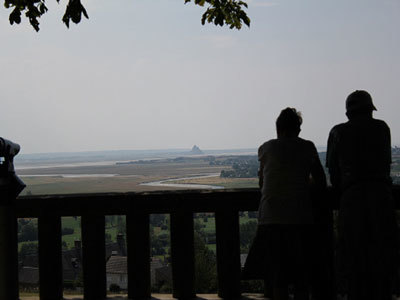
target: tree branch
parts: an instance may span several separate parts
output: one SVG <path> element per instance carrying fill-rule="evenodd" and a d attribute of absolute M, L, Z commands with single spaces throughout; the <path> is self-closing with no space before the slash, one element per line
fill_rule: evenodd
<path fill-rule="evenodd" d="M 250 20 L 243 8 L 247 8 L 247 4 L 240 0 L 195 0 L 193 1 L 196 5 L 203 6 L 208 3 L 209 5 L 201 19 L 203 26 L 206 22 L 221 26 L 228 25 L 231 29 L 235 28 L 239 30 L 241 29 L 243 23 L 249 27 L 250 25 Z M 8 9 L 13 9 L 9 16 L 10 25 L 16 24 L 20 24 L 21 20 L 21 14 L 25 12 L 25 17 L 28 18 L 31 25 L 36 31 L 39 31 L 39 18 L 46 13 L 48 9 L 45 4 L 45 0 L 4 0 L 4 6 Z M 62 20 L 69 29 L 70 20 L 71 21 L 76 24 L 80 23 L 83 14 L 88 20 L 88 15 L 80 0 L 68 0 L 65 13 Z M 192 0 L 184 0 L 184 3 L 192 2 Z"/>

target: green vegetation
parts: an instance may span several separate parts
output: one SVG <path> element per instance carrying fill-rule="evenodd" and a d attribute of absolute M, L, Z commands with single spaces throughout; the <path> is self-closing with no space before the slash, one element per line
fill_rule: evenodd
<path fill-rule="evenodd" d="M 171 181 L 171 183 L 186 184 L 201 184 L 210 185 L 221 186 L 227 189 L 246 188 L 258 188 L 258 178 L 223 178 L 216 176 L 217 177 L 198 178 L 181 180 L 177 180 Z"/>
<path fill-rule="evenodd" d="M 64 248 L 68 248 L 69 249 L 73 247 L 76 240 L 81 240 L 81 230 L 80 217 L 79 217 L 73 216 L 75 217 L 63 217 L 62 220 L 62 231 L 66 232 L 65 230 L 68 228 L 70 232 L 69 234 L 62 235 L 62 241 Z"/>
<path fill-rule="evenodd" d="M 217 291 L 216 252 L 215 218 L 213 213 L 199 213 L 194 215 L 194 239 L 195 261 L 195 287 L 197 293 L 212 293 Z M 170 262 L 170 222 L 168 214 L 151 214 L 150 220 L 151 255 L 167 262 Z M 241 248 L 241 253 L 247 253 L 255 233 L 257 224 L 255 212 L 240 212 L 240 226 Z M 70 249 L 74 247 L 74 240 L 80 240 L 80 217 L 64 217 L 62 220 L 62 231 L 67 234 L 62 236 L 64 249 Z M 126 221 L 125 216 L 113 215 L 105 217 L 106 229 L 106 242 L 115 242 L 118 233 L 126 234 Z M 36 255 L 38 250 L 37 234 L 33 241 L 24 241 L 19 244 L 19 257 L 22 261 L 26 255 Z M 22 233 L 24 229 L 28 228 L 28 231 L 37 231 L 37 219 L 20 219 L 19 223 Z M 153 287 L 153 292 L 171 292 L 171 288 L 168 283 L 158 287 Z"/>
<path fill-rule="evenodd" d="M 37 219 L 24 218 L 26 219 L 18 219 L 18 238 L 19 244 L 18 243 L 19 256 L 22 260 L 24 256 L 29 255 L 35 254 L 37 251 L 38 236 Z M 74 247 L 74 242 L 81 239 L 80 217 L 62 217 L 62 242 L 63 248 L 68 249 Z"/>
<path fill-rule="evenodd" d="M 18 242 L 36 241 L 38 239 L 37 222 L 36 220 L 30 219 L 19 219 L 18 222 Z"/>
<path fill-rule="evenodd" d="M 233 169 L 229 170 L 222 170 L 220 176 L 220 177 L 231 178 L 249 178 L 258 177 L 258 173 L 259 163 L 256 155 L 252 156 L 237 156 L 233 158 L 226 158 L 226 165 L 231 165 Z"/>
<path fill-rule="evenodd" d="M 201 22 L 203 25 L 207 22 L 222 26 L 225 24 L 232 28 L 241 29 L 243 23 L 250 27 L 250 20 L 246 13 L 243 9 L 248 7 L 245 2 L 236 0 L 194 0 L 193 2 L 197 5 L 201 6 L 208 5 L 208 7 L 201 18 Z M 39 23 L 38 19 L 45 14 L 48 10 L 44 0 L 26 0 L 22 1 L 18 0 L 5 0 L 4 3 L 5 8 L 12 9 L 9 18 L 10 24 L 20 24 L 21 20 L 21 15 L 23 12 L 32 26 L 37 31 L 39 31 Z M 89 17 L 84 6 L 82 5 L 80 0 L 69 0 L 62 20 L 68 28 L 71 21 L 76 24 L 80 23 L 83 14 L 88 19 Z M 190 0 L 185 0 L 184 3 L 192 2 Z"/>
<path fill-rule="evenodd" d="M 37 241 L 35 242 L 30 242 L 20 243 L 20 248 L 18 254 L 19 260 L 21 260 L 25 258 L 23 257 L 30 255 L 34 255 L 37 253 L 38 249 L 38 245 Z"/>
<path fill-rule="evenodd" d="M 208 248 L 205 243 L 201 235 L 201 231 L 195 230 L 194 235 L 194 241 L 195 263 L 195 289 L 197 293 L 205 293 L 216 292 L 217 288 L 217 280 L 216 261 L 216 257 L 215 253 Z"/>
<path fill-rule="evenodd" d="M 258 188 L 258 178 L 254 179 L 249 179 L 247 178 L 242 180 L 234 182 L 227 182 L 220 185 L 227 189 L 244 188 Z"/>
<path fill-rule="evenodd" d="M 150 217 L 150 229 L 151 251 L 151 255 L 164 259 L 168 255 L 169 257 L 170 251 L 170 245 L 169 216 L 164 214 L 152 214 Z"/>
<path fill-rule="evenodd" d="M 240 241 L 241 253 L 248 253 L 252 242 L 255 236 L 256 231 L 257 229 L 258 223 L 255 219 L 253 220 L 249 220 L 248 222 L 244 222 L 240 224 Z"/>
<path fill-rule="evenodd" d="M 152 214 L 150 220 L 150 228 L 152 248 L 152 254 L 156 256 L 169 254 L 169 216 L 164 214 Z M 215 221 L 214 214 L 210 213 L 202 213 L 194 215 L 194 228 L 204 239 L 208 248 L 215 252 Z M 69 233 L 62 235 L 62 240 L 64 247 L 70 249 L 74 247 L 74 242 L 81 239 L 81 230 L 80 217 L 62 217 L 62 231 Z M 23 247 L 26 254 L 27 249 L 36 249 L 37 245 L 37 219 L 19 219 L 17 223 L 26 225 L 20 225 L 20 235 L 27 236 L 32 235 L 31 239 L 23 241 L 19 243 L 19 252 Z M 106 216 L 106 226 L 105 230 L 108 242 L 115 242 L 118 233 L 126 234 L 126 221 L 125 216 L 114 215 L 112 216 Z M 240 217 L 241 233 L 246 232 L 242 229 L 242 225 L 255 222 L 256 215 L 252 212 L 242 212 Z M 249 238 L 244 238 L 249 242 Z M 27 232 L 23 231 L 28 228 Z"/>
<path fill-rule="evenodd" d="M 195 262 L 195 288 L 197 293 L 208 293 L 215 292 L 217 289 L 216 256 L 215 218 L 213 213 L 199 213 L 194 215 L 194 240 Z M 151 215 L 150 220 L 151 246 L 152 255 L 159 258 L 169 261 L 170 251 L 169 219 L 168 215 L 163 215 Z M 158 287 L 153 287 L 153 292 L 170 292 L 170 287 L 167 285 Z M 250 219 L 247 213 L 243 212 L 240 220 L 246 224 Z"/>

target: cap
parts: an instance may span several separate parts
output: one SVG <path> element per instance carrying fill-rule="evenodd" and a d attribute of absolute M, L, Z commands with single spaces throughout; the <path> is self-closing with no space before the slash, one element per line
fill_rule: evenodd
<path fill-rule="evenodd" d="M 363 90 L 356 90 L 347 97 L 346 102 L 346 110 L 347 112 L 351 112 L 363 110 L 369 110 L 374 111 L 372 110 L 377 110 L 375 106 L 373 104 L 371 95 L 367 92 Z"/>

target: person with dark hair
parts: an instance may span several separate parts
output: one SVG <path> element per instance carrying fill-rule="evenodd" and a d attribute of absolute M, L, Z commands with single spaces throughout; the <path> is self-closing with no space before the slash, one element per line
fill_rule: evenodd
<path fill-rule="evenodd" d="M 384 121 L 373 118 L 373 113 L 376 109 L 368 92 L 361 90 L 357 90 L 348 96 L 346 102 L 346 114 L 349 120 L 345 123 L 334 126 L 329 134 L 326 165 L 329 169 L 330 178 L 333 188 L 341 193 L 338 223 L 339 239 L 339 245 L 338 252 L 340 269 L 347 287 L 348 300 L 364 299 L 385 300 L 391 300 L 391 282 L 398 267 L 398 251 L 397 228 L 391 186 L 390 168 L 391 162 L 391 144 L 390 129 Z"/>
<path fill-rule="evenodd" d="M 259 183 L 262 194 L 259 206 L 258 217 L 258 227 L 256 237 L 250 250 L 247 263 L 249 266 L 258 259 L 260 268 L 264 269 L 263 275 L 267 283 L 272 283 L 272 300 L 288 300 L 288 283 L 294 283 L 294 300 L 309 299 L 310 273 L 311 266 L 310 255 L 311 236 L 313 223 L 312 202 L 310 196 L 310 187 L 311 179 L 320 189 L 324 189 L 326 185 L 326 179 L 316 148 L 312 142 L 299 137 L 302 120 L 300 113 L 293 108 L 283 109 L 276 121 L 277 139 L 270 140 L 261 145 L 258 151 L 258 157 L 260 162 L 259 177 Z"/>

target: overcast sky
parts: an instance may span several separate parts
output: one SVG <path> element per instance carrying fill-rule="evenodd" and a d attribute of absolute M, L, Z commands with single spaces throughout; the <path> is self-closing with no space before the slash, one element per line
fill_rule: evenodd
<path fill-rule="evenodd" d="M 263 142 L 276 136 L 274 123 L 281 109 L 290 106 L 302 111 L 304 120 L 301 137 L 314 141 L 316 145 L 325 146 L 330 127 L 346 120 L 344 104 L 347 95 L 357 89 L 365 89 L 370 92 L 378 109 L 375 116 L 386 121 L 391 128 L 393 144 L 400 144 L 400 114 L 399 90 L 400 68 L 400 0 L 256 0 L 248 1 L 251 27 L 237 31 L 210 25 L 202 26 L 200 20 L 204 9 L 180 0 L 82 0 L 91 18 L 67 29 L 61 21 L 66 1 L 47 0 L 50 11 L 41 20 L 41 30 L 37 34 L 25 19 L 20 26 L 10 26 L 7 21 L 10 10 L 0 7 L 0 113 L 0 136 L 13 140 L 21 144 L 23 153 L 100 150 L 188 148 L 195 144 L 204 149 L 255 148 Z"/>

